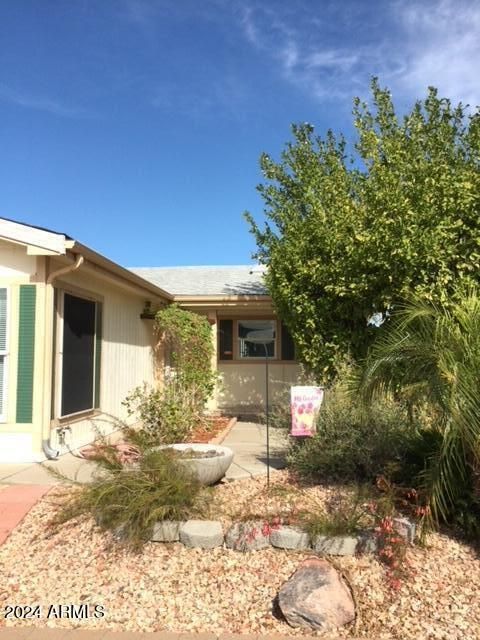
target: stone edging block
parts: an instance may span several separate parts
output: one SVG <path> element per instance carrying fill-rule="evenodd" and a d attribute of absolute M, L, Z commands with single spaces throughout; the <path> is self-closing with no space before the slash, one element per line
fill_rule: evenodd
<path fill-rule="evenodd" d="M 221 523 L 217 521 L 197 520 L 190 520 L 180 525 L 179 536 L 180 541 L 186 546 L 193 548 L 199 547 L 205 549 L 211 549 L 217 547 L 222 546 L 224 542 L 224 537 Z"/>
<path fill-rule="evenodd" d="M 270 541 L 271 545 L 277 548 L 286 549 L 307 550 L 311 548 L 309 534 L 297 527 L 283 525 L 271 531 L 270 536 Z"/>
<path fill-rule="evenodd" d="M 340 535 L 336 536 L 318 535 L 314 540 L 310 541 L 308 533 L 298 527 L 283 525 L 270 527 L 267 534 L 265 530 L 266 523 L 262 521 L 249 521 L 233 523 L 225 536 L 220 521 L 190 520 L 185 522 L 171 521 L 158 522 L 154 525 L 151 540 L 158 542 L 174 542 L 179 541 L 187 547 L 194 548 L 211 549 L 222 546 L 238 551 L 254 551 L 272 546 L 276 548 L 294 550 L 312 550 L 319 554 L 344 556 L 359 553 L 375 553 L 378 549 L 378 539 L 373 531 L 362 531 L 355 535 Z M 396 518 L 399 533 L 411 544 L 415 533 L 415 525 L 406 518 Z M 119 537 L 122 533 L 121 529 L 116 532 Z"/>
<path fill-rule="evenodd" d="M 264 521 L 246 521 L 233 524 L 228 531 L 225 538 L 226 547 L 239 551 L 251 551 L 263 549 L 270 546 L 269 532 L 264 533 Z"/>
<path fill-rule="evenodd" d="M 359 541 L 357 536 L 327 536 L 321 535 L 316 537 L 313 543 L 313 549 L 318 553 L 328 555 L 336 555 L 340 556 L 355 555 Z"/>
<path fill-rule="evenodd" d="M 169 521 L 164 521 L 156 522 L 153 528 L 153 532 L 151 540 L 157 542 L 176 542 L 180 540 L 180 529 L 184 522 L 176 521 Z"/>

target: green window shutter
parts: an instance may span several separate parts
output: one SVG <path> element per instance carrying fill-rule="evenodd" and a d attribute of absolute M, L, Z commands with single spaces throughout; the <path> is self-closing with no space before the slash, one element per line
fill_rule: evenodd
<path fill-rule="evenodd" d="M 233 321 L 229 319 L 224 319 L 219 321 L 219 360 L 233 360 Z"/>
<path fill-rule="evenodd" d="M 102 304 L 98 301 L 96 304 L 96 322 L 95 341 L 94 386 L 94 408 L 100 408 L 100 387 L 101 365 L 102 328 Z"/>
<path fill-rule="evenodd" d="M 16 418 L 16 423 L 31 423 L 33 412 L 33 392 L 34 370 L 35 324 L 36 292 L 36 285 L 20 285 L 19 319 L 18 364 L 17 379 L 17 395 Z"/>
<path fill-rule="evenodd" d="M 285 324 L 282 321 L 281 326 L 281 359 L 288 361 L 295 361 L 295 346 L 292 337 Z"/>

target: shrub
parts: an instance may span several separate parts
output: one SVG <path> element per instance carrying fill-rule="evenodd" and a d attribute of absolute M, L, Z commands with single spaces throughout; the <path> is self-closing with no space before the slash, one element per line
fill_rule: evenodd
<path fill-rule="evenodd" d="M 210 324 L 204 316 L 182 309 L 178 305 L 173 304 L 158 312 L 155 319 L 155 328 L 165 346 L 174 370 L 177 386 L 182 388 L 188 392 L 192 403 L 199 411 L 203 410 L 205 403 L 212 394 L 215 386 L 216 375 L 211 366 L 212 357 L 214 350 Z"/>
<path fill-rule="evenodd" d="M 317 421 L 317 431 L 314 437 L 293 442 L 287 457 L 288 464 L 301 475 L 327 479 L 336 479 L 342 481 L 368 481 L 374 479 L 377 475 L 384 474 L 397 478 L 405 475 L 405 467 L 407 455 L 418 428 L 409 418 L 407 411 L 402 404 L 389 399 L 382 399 L 374 402 L 366 409 L 358 402 L 346 394 L 339 385 L 327 391 Z"/>
<path fill-rule="evenodd" d="M 137 549 L 150 539 L 154 523 L 163 520 L 184 520 L 194 515 L 201 514 L 206 506 L 208 492 L 203 489 L 197 479 L 183 466 L 178 463 L 170 450 L 146 450 L 136 465 L 112 464 L 112 456 L 104 450 L 98 452 L 97 460 L 104 472 L 97 476 L 92 483 L 82 485 L 67 501 L 54 519 L 53 524 L 57 525 L 85 514 L 93 516 L 102 528 L 113 532 L 127 546 Z"/>
<path fill-rule="evenodd" d="M 165 383 L 161 389 L 150 387 L 146 384 L 138 387 L 128 396 L 124 402 L 129 416 L 137 414 L 141 422 L 141 429 L 136 432 L 132 429 L 127 431 L 129 439 L 141 447 L 182 442 L 186 440 L 193 427 L 197 425 L 201 418 L 196 404 L 192 401 L 188 391 L 178 384 L 176 379 L 165 381 Z"/>
<path fill-rule="evenodd" d="M 184 442 L 193 428 L 205 421 L 204 412 L 205 403 L 212 393 L 216 382 L 216 376 L 211 367 L 213 348 L 210 326 L 206 318 L 194 313 L 181 309 L 176 305 L 171 305 L 156 314 L 155 327 L 160 339 L 164 343 L 169 360 L 172 366 L 165 376 L 161 387 L 151 387 L 145 384 L 134 389 L 124 401 L 129 416 L 137 414 L 141 422 L 141 429 L 135 433 L 130 430 L 126 433 L 140 447 L 164 443 Z"/>
<path fill-rule="evenodd" d="M 378 338 L 372 347 L 357 380 L 357 387 L 366 402 L 375 402 L 389 393 L 411 392 L 413 403 L 427 403 L 433 416 L 429 454 L 424 459 L 425 467 L 421 476 L 421 486 L 426 496 L 433 525 L 440 521 L 461 522 L 468 532 L 480 528 L 477 518 L 472 519 L 472 515 L 479 512 L 480 494 L 478 483 L 478 472 L 480 468 L 480 399 L 478 391 L 480 380 L 480 293 L 475 287 L 462 296 L 459 290 L 455 302 L 445 305 L 436 305 L 418 297 L 413 297 L 394 313 L 390 322 L 381 330 Z"/>

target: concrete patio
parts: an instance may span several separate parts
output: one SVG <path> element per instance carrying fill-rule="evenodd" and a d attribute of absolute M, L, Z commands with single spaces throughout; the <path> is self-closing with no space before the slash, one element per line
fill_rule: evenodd
<path fill-rule="evenodd" d="M 58 460 L 39 463 L 0 463 L 0 484 L 55 485 L 62 483 L 61 479 L 49 473 L 49 469 L 56 471 L 71 479 L 86 483 L 92 476 L 97 465 L 69 453 L 60 456 Z M 230 448 L 235 452 L 234 460 L 226 475 L 226 480 L 233 480 L 267 474 L 266 430 L 265 425 L 249 422 L 238 421 L 223 440 L 222 445 Z M 284 434 L 275 429 L 270 429 L 270 465 L 273 470 L 284 467 L 285 438 Z"/>

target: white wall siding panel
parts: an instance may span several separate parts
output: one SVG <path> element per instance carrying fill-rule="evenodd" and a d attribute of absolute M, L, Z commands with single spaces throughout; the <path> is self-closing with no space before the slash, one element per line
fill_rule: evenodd
<path fill-rule="evenodd" d="M 127 419 L 126 409 L 122 404 L 128 394 L 137 386 L 144 382 L 153 383 L 155 378 L 153 351 L 153 322 L 139 318 L 145 303 L 144 299 L 130 294 L 115 286 L 84 274 L 80 270 L 55 285 L 75 295 L 90 294 L 101 299 L 103 320 L 102 338 L 100 386 L 100 407 L 103 415 L 83 420 L 69 421 L 70 430 L 66 431 L 66 440 L 72 448 L 88 443 L 93 439 L 96 427 L 107 433 L 114 430 L 115 418 L 122 420 Z M 54 429 L 52 433 L 52 443 L 58 442 L 58 435 Z"/>
<path fill-rule="evenodd" d="M 21 279 L 26 276 L 35 275 L 37 268 L 37 259 L 33 256 L 27 255 L 26 250 L 23 246 L 18 245 L 0 240 L 0 278 L 15 279 Z"/>

